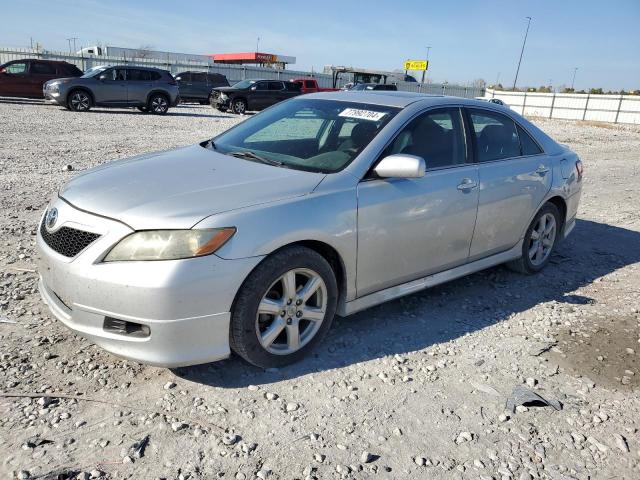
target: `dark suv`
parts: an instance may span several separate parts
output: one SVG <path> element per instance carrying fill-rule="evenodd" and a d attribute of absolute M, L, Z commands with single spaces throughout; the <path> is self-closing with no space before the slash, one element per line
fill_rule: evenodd
<path fill-rule="evenodd" d="M 177 82 L 169 72 L 162 69 L 128 66 L 104 66 L 90 69 L 82 77 L 59 79 L 46 82 L 43 88 L 45 99 L 76 111 L 88 111 L 92 106 L 113 107 L 137 107 L 140 111 L 158 114 L 165 114 L 171 106 L 177 105 L 179 101 L 179 92 Z"/>
<path fill-rule="evenodd" d="M 24 59 L 20 60 L 11 61 L 0 66 L 0 96 L 42 98 L 42 88 L 44 83 L 52 79 L 64 77 L 78 77 L 82 75 L 82 71 L 74 65 L 66 62 L 34 59 Z"/>
<path fill-rule="evenodd" d="M 177 74 L 175 78 L 178 83 L 181 101 L 186 102 L 197 102 L 202 104 L 206 104 L 210 103 L 210 97 L 212 88 L 230 86 L 226 76 L 217 73 L 213 73 L 189 71 L 185 71 Z"/>
<path fill-rule="evenodd" d="M 261 110 L 271 106 L 279 102 L 302 94 L 301 85 L 293 82 L 276 80 L 243 80 L 230 87 L 222 87 L 213 89 L 211 101 L 211 105 L 221 111 L 226 111 L 230 109 L 237 114 L 243 114 L 249 110 Z"/>

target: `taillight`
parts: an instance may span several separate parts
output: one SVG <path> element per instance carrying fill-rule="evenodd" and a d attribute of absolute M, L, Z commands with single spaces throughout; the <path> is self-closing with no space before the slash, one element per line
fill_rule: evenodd
<path fill-rule="evenodd" d="M 581 161 L 582 160 L 577 160 L 575 164 L 576 169 L 578 177 L 578 180 L 581 180 L 583 175 L 583 165 Z"/>

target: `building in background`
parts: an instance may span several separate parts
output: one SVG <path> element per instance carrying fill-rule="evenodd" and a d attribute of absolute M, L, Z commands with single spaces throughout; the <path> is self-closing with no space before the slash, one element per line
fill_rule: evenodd
<path fill-rule="evenodd" d="M 214 63 L 245 65 L 256 65 L 264 67 L 270 67 L 284 70 L 288 64 L 295 64 L 296 60 L 296 57 L 268 53 L 254 52 L 240 52 L 238 53 L 230 53 L 212 54 L 208 56 L 213 59 Z"/>

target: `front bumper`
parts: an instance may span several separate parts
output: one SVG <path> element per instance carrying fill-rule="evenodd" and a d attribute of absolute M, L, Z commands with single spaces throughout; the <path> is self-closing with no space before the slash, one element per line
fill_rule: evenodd
<path fill-rule="evenodd" d="M 47 245 L 38 228 L 37 245 L 39 252 L 40 294 L 54 316 L 69 328 L 110 352 L 125 358 L 157 366 L 172 367 L 204 363 L 225 358 L 229 355 L 229 326 L 231 305 L 238 289 L 248 274 L 262 258 L 256 257 L 247 259 L 225 260 L 213 255 L 186 260 L 100 263 L 100 260 L 111 247 L 133 230 L 119 222 L 82 212 L 59 199 L 52 203 L 58 210 L 58 221 L 54 231 L 64 226 L 100 234 L 100 237 L 73 258 L 62 256 Z M 146 337 L 113 332 L 104 327 L 107 317 L 146 326 L 150 330 Z"/>
<path fill-rule="evenodd" d="M 54 103 L 60 105 L 64 105 L 64 96 L 59 89 L 49 87 L 48 89 L 45 85 L 43 88 L 43 95 L 45 102 L 50 103 Z"/>

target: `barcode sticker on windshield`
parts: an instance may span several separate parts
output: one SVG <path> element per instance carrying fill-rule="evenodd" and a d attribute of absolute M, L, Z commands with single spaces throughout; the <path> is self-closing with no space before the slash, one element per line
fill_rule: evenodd
<path fill-rule="evenodd" d="M 341 112 L 338 116 L 342 117 L 358 119 L 374 121 L 378 121 L 386 115 L 386 112 L 381 112 L 366 110 L 352 108 L 348 108 Z"/>

